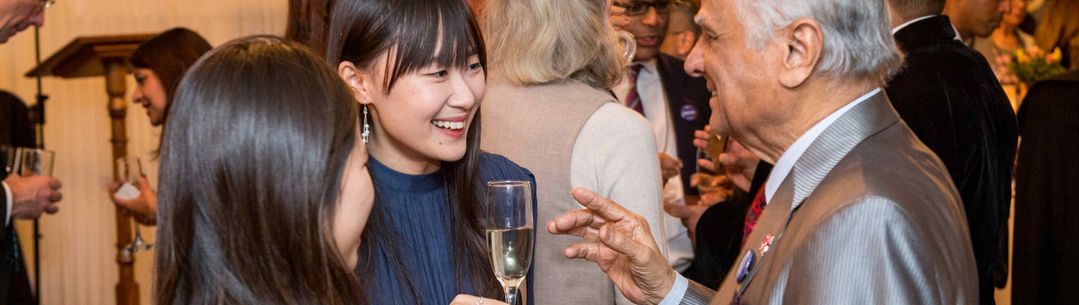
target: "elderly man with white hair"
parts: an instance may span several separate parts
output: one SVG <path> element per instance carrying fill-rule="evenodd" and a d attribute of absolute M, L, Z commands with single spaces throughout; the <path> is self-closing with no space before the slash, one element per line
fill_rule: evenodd
<path fill-rule="evenodd" d="M 687 60 L 686 70 L 705 76 L 718 94 L 711 100 L 713 130 L 731 135 L 757 156 L 776 165 L 754 205 L 761 214 L 748 214 L 745 239 L 739 259 L 716 293 L 684 279 L 667 266 L 641 217 L 585 189 L 574 189 L 573 196 L 587 208 L 570 212 L 548 223 L 548 232 L 580 236 L 584 240 L 564 249 L 564 256 L 597 262 L 628 299 L 640 304 L 971 304 L 977 303 L 976 270 L 960 199 L 941 160 L 923 145 L 896 113 L 880 88 L 903 61 L 891 35 L 888 14 L 884 0 L 705 0 L 695 21 L 703 27 L 703 36 Z"/>

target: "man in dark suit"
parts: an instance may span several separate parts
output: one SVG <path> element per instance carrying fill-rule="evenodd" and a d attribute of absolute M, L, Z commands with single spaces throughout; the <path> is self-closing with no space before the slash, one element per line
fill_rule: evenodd
<path fill-rule="evenodd" d="M 694 131 L 702 128 L 706 125 L 711 112 L 707 104 L 710 94 L 703 79 L 692 77 L 685 72 L 682 60 L 670 55 L 661 53 L 660 48 L 666 37 L 670 13 L 669 0 L 613 0 L 611 4 L 612 18 L 622 21 L 615 24 L 634 35 L 636 48 L 629 74 L 623 82 L 613 90 L 625 105 L 639 112 L 652 123 L 662 164 L 666 164 L 663 197 L 665 202 L 674 204 L 697 203 L 700 192 L 689 181 L 695 172 L 696 149 L 693 144 Z M 678 270 L 686 270 L 693 258 L 693 249 L 686 228 L 675 218 L 666 216 L 670 263 Z"/>
<path fill-rule="evenodd" d="M 586 209 L 568 212 L 547 224 L 549 233 L 577 235 L 585 240 L 564 249 L 564 256 L 595 261 L 629 300 L 642 304 L 969 304 L 977 302 L 976 268 L 960 199 L 944 165 L 903 123 L 880 88 L 901 64 L 901 56 L 889 32 L 888 13 L 884 0 L 838 0 L 823 9 L 814 0 L 705 0 L 696 19 L 706 33 L 687 59 L 687 70 L 703 74 L 719 95 L 710 102 L 713 109 L 712 126 L 719 133 L 731 135 L 762 160 L 775 165 L 754 205 L 764 206 L 741 249 L 740 261 L 727 275 L 717 293 L 682 278 L 666 266 L 643 218 L 585 189 L 574 189 L 573 195 Z"/>
<path fill-rule="evenodd" d="M 22 256 L 21 245 L 14 227 L 10 220 L 5 220 L 6 224 L 0 236 L 0 303 L 7 304 L 29 304 L 33 302 L 27 270 Z M 30 122 L 27 108 L 19 98 L 6 91 L 0 91 L 0 145 L 5 145 L 11 147 L 33 147 L 35 143 L 34 131 Z M 0 160 L 4 170 L 0 170 L 5 177 L 9 174 L 6 169 L 7 165 L 4 160 Z"/>
<path fill-rule="evenodd" d="M 1075 233 L 1079 231 L 1079 163 L 1074 160 L 1079 154 L 1079 68 L 1034 85 L 1026 96 L 1019 112 L 1020 132 L 1022 136 L 1015 176 L 1016 192 L 1015 198 L 1013 278 L 1012 283 L 1012 305 L 1052 304 L 1079 304 L 1079 295 L 1075 290 L 1079 275 L 1079 243 L 1075 242 Z"/>
<path fill-rule="evenodd" d="M 886 90 L 893 106 L 910 128 L 944 163 L 962 199 L 978 269 L 979 296 L 981 304 L 994 304 L 994 270 L 998 267 L 1002 255 L 1006 255 L 1007 225 L 1011 195 L 1012 164 L 1015 156 L 1017 133 L 1015 115 L 1007 98 L 987 61 L 976 51 L 957 40 L 948 16 L 939 16 L 945 0 L 890 0 L 893 32 L 897 43 L 907 56 L 905 65 L 890 81 Z"/>
<path fill-rule="evenodd" d="M 7 173 L 8 164 L 4 158 L 0 158 L 0 171 L 5 179 L 1 182 L 4 195 L 0 195 L 0 215 L 4 222 L 3 229 L 0 229 L 0 304 L 32 304 L 33 300 L 24 262 L 21 258 L 18 241 L 12 223 L 12 218 L 31 219 L 39 217 L 42 212 L 55 213 L 58 209 L 55 204 L 62 198 L 58 190 L 61 186 L 60 181 L 52 177 L 43 176 L 23 177 Z M 7 42 L 12 36 L 32 26 L 41 27 L 44 23 L 44 11 L 54 1 L 30 0 L 0 0 L 0 44 Z M 27 115 L 26 106 L 17 97 L 6 92 L 0 92 L 0 145 L 29 147 L 34 145 L 34 134 Z"/>
<path fill-rule="evenodd" d="M 1 182 L 4 195 L 0 197 L 0 213 L 5 222 L 5 226 L 10 225 L 10 218 L 34 219 L 44 212 L 55 213 L 58 209 L 55 204 L 62 198 L 58 191 L 61 186 L 60 181 L 52 177 L 42 176 L 23 177 L 4 173 L 5 179 Z M 9 38 L 31 26 L 41 27 L 44 23 L 44 10 L 54 3 L 51 1 L 26 0 L 0 0 L 0 44 L 7 42 Z M 31 139 L 28 146 L 33 146 L 32 140 L 34 136 L 31 129 L 28 136 L 25 127 L 30 123 L 26 117 L 25 104 L 12 95 L 6 94 L 7 101 L 0 125 L 0 139 L 13 140 L 12 144 L 25 144 L 27 139 Z M 6 164 L 0 164 L 0 169 L 6 167 Z M 7 236 L 6 229 L 1 235 Z M 0 158 L 0 163 L 4 163 L 3 158 Z M 14 105 L 9 99 L 14 99 Z"/>

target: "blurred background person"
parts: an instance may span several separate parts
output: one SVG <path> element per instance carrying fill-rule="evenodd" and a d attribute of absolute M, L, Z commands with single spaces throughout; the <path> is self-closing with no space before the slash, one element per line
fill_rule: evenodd
<path fill-rule="evenodd" d="M 1079 61 L 1079 47 L 1079 0 L 1047 0 L 1042 18 L 1035 33 L 1036 42 L 1041 49 L 1048 52 L 1055 48 L 1061 48 L 1063 56 L 1061 63 L 1066 69 L 1075 69 L 1074 63 Z"/>
<path fill-rule="evenodd" d="M 212 52 L 195 66 L 176 94 L 176 104 L 167 123 L 161 150 L 162 186 L 158 246 L 155 259 L 155 304 L 364 304 L 359 283 L 351 271 L 356 264 L 361 235 L 373 203 L 373 189 L 366 165 L 367 154 L 358 134 L 357 108 L 351 92 L 322 60 L 301 45 L 277 37 L 257 36 L 233 40 Z"/>
<path fill-rule="evenodd" d="M 184 28 L 172 28 L 144 42 L 131 54 L 130 61 L 134 69 L 133 74 L 137 85 L 132 94 L 132 102 L 141 105 L 145 110 L 150 122 L 154 126 L 163 126 L 168 118 L 174 95 L 181 80 L 187 70 L 194 65 L 201 56 L 212 48 L 206 40 L 194 31 Z M 140 177 L 136 186 L 140 192 L 137 198 L 125 199 L 115 195 L 121 184 L 117 183 L 110 184 L 109 189 L 113 202 L 132 214 L 134 219 L 143 224 L 152 224 L 156 222 L 157 202 L 156 194 L 146 177 Z"/>
<path fill-rule="evenodd" d="M 567 211 L 579 209 L 567 192 L 572 186 L 587 186 L 606 196 L 619 199 L 630 209 L 639 213 L 656 225 L 650 233 L 658 240 L 666 241 L 660 205 L 660 170 L 653 133 L 647 121 L 634 111 L 622 106 L 608 90 L 622 78 L 626 61 L 610 26 L 604 1 L 579 0 L 559 1 L 537 0 L 487 0 L 482 22 L 490 57 L 490 79 L 482 113 L 485 129 L 482 140 L 484 149 L 504 155 L 533 170 L 539 183 L 537 224 L 542 224 Z M 627 304 L 604 274 L 584 263 L 565 259 L 560 250 L 572 242 L 571 238 L 538 233 L 535 247 L 535 304 Z M 652 52 L 656 52 L 659 40 L 655 40 Z"/>
<path fill-rule="evenodd" d="M 4 226 L 0 235 L 0 304 L 32 304 L 34 300 L 26 266 L 21 250 L 22 244 L 19 239 L 14 224 L 14 218 L 37 218 L 43 209 L 48 207 L 31 203 L 29 211 L 37 212 L 16 216 L 7 211 L 17 211 L 26 209 L 14 207 L 15 203 L 5 193 L 4 206 L 0 206 L 4 211 Z M 35 132 L 30 120 L 28 108 L 21 99 L 8 91 L 0 91 L 0 144 L 9 147 L 36 147 Z M 22 179 L 10 171 L 11 165 L 6 163 L 7 158 L 0 158 L 0 176 L 15 179 Z M 4 185 L 4 193 L 9 192 L 5 180 Z M 6 207 L 10 201 L 12 206 Z"/>
<path fill-rule="evenodd" d="M 699 204 L 701 195 L 692 176 L 698 171 L 695 161 L 698 157 L 697 150 L 693 145 L 694 131 L 704 128 L 711 113 L 707 102 L 711 95 L 703 79 L 686 74 L 683 60 L 661 52 L 661 46 L 666 41 L 670 16 L 671 3 L 666 0 L 611 0 L 610 5 L 611 18 L 625 20 L 615 26 L 632 34 L 635 39 L 636 51 L 625 76 L 612 90 L 623 104 L 644 116 L 650 123 L 655 138 L 661 166 L 665 168 L 663 178 L 664 183 L 662 199 L 665 203 L 679 205 Z M 693 247 L 687 230 L 674 216 L 664 215 L 669 251 L 668 260 L 677 270 L 684 271 L 691 265 L 693 258 Z"/>
<path fill-rule="evenodd" d="M 1079 182 L 1079 165 L 1072 158 L 1079 153 L 1079 119 L 1079 68 L 1069 72 L 1036 84 L 1030 90 L 1019 111 L 1020 134 L 1022 138 L 1019 148 L 1015 179 L 1014 240 L 1013 274 L 1011 301 L 1013 305 L 1054 304 L 1079 304 L 1079 294 L 1075 293 L 1075 283 L 1079 276 L 1079 244 L 1074 243 L 1075 233 L 1079 231 Z"/>
<path fill-rule="evenodd" d="M 942 14 L 949 16 L 957 34 L 957 38 L 963 41 L 969 45 L 973 43 L 975 39 L 988 37 L 997 27 L 1003 18 L 1004 14 L 1008 13 L 1012 6 L 1009 0 L 947 0 Z"/>
<path fill-rule="evenodd" d="M 350 88 L 361 105 L 362 138 L 368 141 L 369 162 L 376 191 L 376 204 L 369 229 L 364 232 L 360 263 L 356 271 L 365 287 L 376 292 L 367 296 L 371 304 L 449 304 L 457 294 L 467 294 L 502 300 L 503 292 L 493 271 L 486 239 L 483 205 L 487 182 L 498 180 L 524 180 L 536 185 L 531 173 L 501 156 L 480 151 L 480 106 L 486 91 L 486 53 L 483 37 L 471 9 L 465 1 L 425 0 L 340 0 L 334 8 L 326 58 Z"/>
<path fill-rule="evenodd" d="M 3 190 L 0 196 L 0 214 L 3 214 L 4 226 L 0 233 L 0 304 L 29 304 L 34 302 L 25 263 L 22 257 L 19 240 L 13 224 L 13 219 L 37 219 L 43 212 L 52 214 L 58 211 L 56 204 L 63 197 L 59 192 L 62 183 L 54 177 L 44 176 L 23 177 L 9 172 L 5 159 L 0 158 L 0 175 L 5 178 L 0 184 Z M 36 138 L 34 130 L 29 119 L 27 107 L 17 96 L 5 91 L 0 91 L 0 144 L 12 147 L 36 147 Z M 52 5 L 53 1 L 25 0 L 0 0 L 0 44 L 6 43 L 11 37 L 32 26 L 37 27 L 44 26 L 44 10 Z"/>
<path fill-rule="evenodd" d="M 957 40 L 948 16 L 938 15 L 945 4 L 943 0 L 887 0 L 895 42 L 906 55 L 904 66 L 887 83 L 886 92 L 894 109 L 913 132 L 943 163 L 960 196 L 976 264 L 980 304 L 994 304 L 994 284 L 1006 282 L 1007 264 L 1008 219 L 1011 201 L 1011 185 L 1017 138 L 1016 119 L 1010 103 L 988 62 L 978 52 Z"/>
<path fill-rule="evenodd" d="M 668 29 L 664 40 L 660 48 L 662 53 L 684 60 L 692 48 L 700 34 L 700 29 L 693 20 L 693 17 L 696 13 L 699 7 L 689 1 L 683 0 L 677 0 L 670 3 Z"/>
<path fill-rule="evenodd" d="M 1033 34 L 1025 32 L 1019 28 L 1028 16 L 1027 0 L 1007 0 L 1011 6 L 1008 13 L 1004 14 L 997 28 L 985 39 L 979 39 L 975 40 L 973 47 L 986 58 L 997 77 L 1003 83 L 1013 84 L 1017 81 L 1014 76 L 1008 78 L 1009 72 L 1006 66 L 1001 64 L 1001 56 L 1013 56 L 1017 50 L 1025 50 L 1029 47 L 1036 46 Z"/>

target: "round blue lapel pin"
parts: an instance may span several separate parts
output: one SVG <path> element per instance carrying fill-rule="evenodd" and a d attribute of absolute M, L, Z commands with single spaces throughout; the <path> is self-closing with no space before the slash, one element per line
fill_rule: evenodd
<path fill-rule="evenodd" d="M 695 121 L 698 117 L 699 113 L 697 107 L 691 104 L 684 104 L 680 109 L 680 114 L 681 118 L 687 121 Z"/>
<path fill-rule="evenodd" d="M 747 249 L 741 260 L 739 261 L 736 275 L 736 279 L 737 283 L 741 284 L 747 277 L 755 261 L 755 254 L 752 249 Z"/>

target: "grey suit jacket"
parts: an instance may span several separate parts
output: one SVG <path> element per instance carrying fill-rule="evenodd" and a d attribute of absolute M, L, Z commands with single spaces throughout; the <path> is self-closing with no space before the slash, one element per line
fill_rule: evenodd
<path fill-rule="evenodd" d="M 728 274 L 717 294 L 692 283 L 682 304 L 705 304 L 708 299 L 717 304 L 977 304 L 977 293 L 975 264 L 960 199 L 942 162 L 921 143 L 896 113 L 881 92 L 848 111 L 824 131 L 795 163 L 793 169 L 765 208 L 758 223 L 742 248 L 740 259 Z"/>

